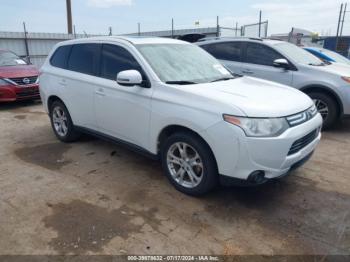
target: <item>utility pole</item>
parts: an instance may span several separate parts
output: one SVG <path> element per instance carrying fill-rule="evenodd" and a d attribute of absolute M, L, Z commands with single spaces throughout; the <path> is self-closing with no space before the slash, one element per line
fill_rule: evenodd
<path fill-rule="evenodd" d="M 142 24 L 138 23 L 138 36 L 141 36 L 141 25 Z"/>
<path fill-rule="evenodd" d="M 237 36 L 238 30 L 238 22 L 236 22 L 235 35 L 236 36 Z"/>
<path fill-rule="evenodd" d="M 337 31 L 336 38 L 335 51 L 339 50 L 338 49 L 338 48 L 339 32 L 341 20 L 343 8 L 343 4 L 342 2 L 340 9 L 339 17 L 338 22 Z"/>
<path fill-rule="evenodd" d="M 347 10 L 347 3 L 345 3 L 345 5 L 343 13 L 343 17 L 340 31 L 340 38 L 342 36 L 343 32 L 343 28 L 346 14 Z"/>
<path fill-rule="evenodd" d="M 112 34 L 112 27 L 110 25 L 109 30 L 109 36 L 112 36 L 113 32 Z"/>
<path fill-rule="evenodd" d="M 72 22 L 72 15 L 71 4 L 71 0 L 66 0 L 67 17 L 67 22 L 68 34 L 72 34 L 73 33 Z"/>
<path fill-rule="evenodd" d="M 260 39 L 261 35 L 261 22 L 262 16 L 262 12 L 260 9 L 259 16 L 259 35 L 258 35 Z"/>

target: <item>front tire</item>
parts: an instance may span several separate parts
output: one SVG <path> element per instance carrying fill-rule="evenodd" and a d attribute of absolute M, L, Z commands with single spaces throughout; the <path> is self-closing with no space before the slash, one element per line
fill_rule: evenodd
<path fill-rule="evenodd" d="M 323 119 L 323 129 L 328 129 L 334 126 L 337 121 L 338 121 L 339 117 L 339 111 L 337 103 L 333 98 L 328 95 L 321 92 L 311 92 L 313 93 L 308 93 L 308 94 L 314 102 L 316 106 L 318 111 L 321 115 Z"/>
<path fill-rule="evenodd" d="M 208 145 L 198 137 L 190 133 L 182 132 L 184 133 L 177 133 L 170 136 L 163 144 L 161 150 L 162 167 L 167 177 L 174 187 L 181 192 L 189 195 L 196 196 L 202 195 L 212 190 L 218 183 L 218 173 L 215 159 Z"/>
<path fill-rule="evenodd" d="M 65 105 L 60 101 L 54 101 L 51 106 L 50 109 L 50 114 L 51 124 L 54 132 L 57 138 L 61 141 L 67 143 L 76 141 L 80 137 L 80 133 L 76 130 L 74 126 L 69 113 Z"/>

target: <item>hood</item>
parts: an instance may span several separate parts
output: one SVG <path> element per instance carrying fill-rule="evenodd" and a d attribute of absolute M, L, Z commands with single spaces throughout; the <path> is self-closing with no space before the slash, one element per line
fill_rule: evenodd
<path fill-rule="evenodd" d="M 249 117 L 282 117 L 292 115 L 303 111 L 311 107 L 313 104 L 312 100 L 306 95 L 299 90 L 283 85 L 268 81 L 250 77 L 241 77 L 236 79 L 211 83 L 192 85 L 191 89 L 198 94 L 198 88 L 202 89 L 200 93 L 210 99 L 214 99 L 218 102 L 223 103 L 232 107 L 238 108 Z M 232 114 L 232 112 L 221 112 L 223 113 Z"/>
<path fill-rule="evenodd" d="M 33 65 L 19 65 L 15 66 L 0 66 L 0 78 L 11 78 L 24 77 L 35 76 L 39 75 L 39 72 L 37 68 Z"/>
<path fill-rule="evenodd" d="M 324 66 L 310 66 L 314 69 L 334 74 L 341 76 L 345 76 L 350 77 L 350 65 L 343 64 L 339 63 L 331 63 L 331 64 Z"/>

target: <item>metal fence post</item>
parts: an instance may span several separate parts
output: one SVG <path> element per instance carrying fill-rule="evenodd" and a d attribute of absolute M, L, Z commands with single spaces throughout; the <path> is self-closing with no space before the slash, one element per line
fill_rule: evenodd
<path fill-rule="evenodd" d="M 172 31 L 171 29 L 172 38 L 174 38 L 174 20 L 172 17 Z"/>
<path fill-rule="evenodd" d="M 219 20 L 219 16 L 217 16 L 217 34 L 216 32 L 217 36 L 218 38 L 220 35 L 220 31 Z"/>
<path fill-rule="evenodd" d="M 29 64 L 31 63 L 29 51 L 28 42 L 28 37 L 27 35 L 28 31 L 27 33 L 25 22 L 23 22 L 24 34 L 24 38 L 26 53 L 26 58 L 28 59 L 26 59 Z"/>
<path fill-rule="evenodd" d="M 258 36 L 260 39 L 261 35 L 261 24 L 262 12 L 260 9 L 259 16 L 259 32 Z"/>

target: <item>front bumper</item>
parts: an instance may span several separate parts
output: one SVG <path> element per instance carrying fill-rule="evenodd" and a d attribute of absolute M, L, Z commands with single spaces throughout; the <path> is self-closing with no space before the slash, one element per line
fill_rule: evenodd
<path fill-rule="evenodd" d="M 9 102 L 23 100 L 34 99 L 38 99 L 40 98 L 39 89 L 39 85 L 37 84 L 33 84 L 29 85 L 19 86 L 11 85 L 1 86 L 0 89 L 0 102 Z"/>
<path fill-rule="evenodd" d="M 243 131 L 238 127 L 225 122 L 221 122 L 206 131 L 211 138 L 216 137 L 209 142 L 217 161 L 219 173 L 225 176 L 243 180 L 247 180 L 252 173 L 256 171 L 261 171 L 265 173 L 265 178 L 270 179 L 280 177 L 284 175 L 297 163 L 301 161 L 313 152 L 316 148 L 321 138 L 321 134 L 319 131 L 322 125 L 322 118 L 318 113 L 314 118 L 298 126 L 289 129 L 278 137 L 268 138 L 260 138 L 246 137 Z M 317 129 L 316 137 L 294 154 L 289 154 L 290 149 L 294 143 L 309 134 Z"/>

